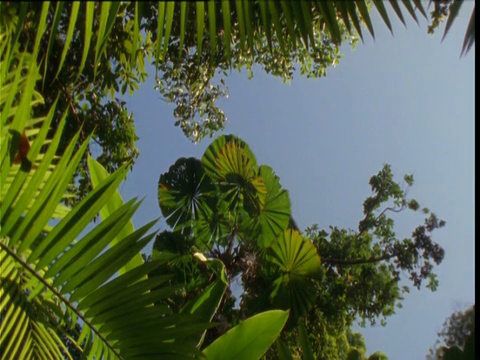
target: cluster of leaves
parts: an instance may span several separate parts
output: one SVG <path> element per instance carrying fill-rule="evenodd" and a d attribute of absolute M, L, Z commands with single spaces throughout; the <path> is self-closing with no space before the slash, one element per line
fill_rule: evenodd
<path fill-rule="evenodd" d="M 253 27 L 249 49 L 242 42 L 245 35 L 240 27 L 233 27 L 230 32 L 231 40 L 227 45 L 223 40 L 225 31 L 221 27 L 202 39 L 201 52 L 196 34 L 187 32 L 181 41 L 173 41 L 168 44 L 168 50 L 162 61 L 156 63 L 156 78 L 157 88 L 167 102 L 175 104 L 174 115 L 177 119 L 175 125 L 180 126 L 187 137 L 196 142 L 207 136 L 212 136 L 215 131 L 223 129 L 226 121 L 225 113 L 217 104 L 218 99 L 229 96 L 226 84 L 227 71 L 247 69 L 250 78 L 253 77 L 253 64 L 257 65 L 266 72 L 287 82 L 291 81 L 296 68 L 300 64 L 300 75 L 314 78 L 326 75 L 327 68 L 338 63 L 341 56 L 338 45 L 322 29 L 322 21 L 314 22 L 313 36 L 310 41 L 310 46 L 305 46 L 301 38 L 292 39 L 286 46 L 283 36 L 287 31 L 289 25 L 285 16 L 278 18 L 281 31 L 270 34 L 257 30 L 261 23 L 260 11 L 256 11 L 257 4 L 251 3 L 252 16 L 251 21 Z M 185 28 L 189 29 L 195 26 L 196 16 L 205 16 L 205 14 L 198 14 L 199 8 L 191 6 L 173 8 L 173 18 L 185 18 Z M 340 31 L 343 35 L 342 40 L 349 40 L 353 46 L 359 38 L 348 34 L 343 23 L 339 21 Z M 155 35 L 156 21 L 146 21 L 145 30 Z M 238 12 L 232 9 L 230 22 L 235 25 L 240 21 Z M 181 23 L 172 23 L 172 34 L 180 33 Z M 154 18 L 158 16 L 156 8 L 152 6 L 150 10 Z M 217 53 L 212 54 L 209 50 L 214 45 Z M 217 8 L 216 17 L 222 17 L 221 11 Z M 224 56 L 228 50 L 229 56 Z"/>
<path fill-rule="evenodd" d="M 421 208 L 417 201 L 406 197 L 407 189 L 414 183 L 411 175 L 405 176 L 405 190 L 395 181 L 389 165 L 385 165 L 381 171 L 370 179 L 372 194 L 364 201 L 364 217 L 359 223 L 358 231 L 330 227 L 330 234 L 314 225 L 301 234 L 291 215 L 289 196 L 270 167 L 257 164 L 256 158 L 246 143 L 232 135 L 219 137 L 207 148 L 201 160 L 193 158 L 181 158 L 160 176 L 158 192 L 160 210 L 172 229 L 157 236 L 152 258 L 170 257 L 170 262 L 161 270 L 172 274 L 186 285 L 176 302 L 188 301 L 188 295 L 208 285 L 209 277 L 192 259 L 192 248 L 206 253 L 209 257 L 219 259 L 225 264 L 230 283 L 240 283 L 241 291 L 237 302 L 232 291 L 222 304 L 219 312 L 223 315 L 223 321 L 230 324 L 261 311 L 277 308 L 291 310 L 286 330 L 295 332 L 300 321 L 314 338 L 313 352 L 320 357 L 328 356 L 328 352 L 338 350 L 337 343 L 357 318 L 374 323 L 380 317 L 383 325 L 386 318 L 394 313 L 408 287 L 400 288 L 401 272 L 408 272 L 415 287 L 420 288 L 423 280 L 429 280 L 427 287 L 434 291 L 437 283 L 432 267 L 443 260 L 444 250 L 431 240 L 431 233 L 446 224 L 427 209 L 422 209 L 426 216 L 425 222 L 413 230 L 411 237 L 399 240 L 394 232 L 394 220 L 388 215 L 406 210 L 417 211 Z M 291 346 L 296 335 L 286 336 Z"/>
<path fill-rule="evenodd" d="M 155 270 L 166 265 L 167 259 L 157 259 L 144 263 L 140 251 L 155 237 L 155 232 L 150 232 L 155 220 L 135 231 L 130 220 L 140 204 L 136 199 L 124 203 L 117 189 L 129 170 L 126 164 L 111 174 L 95 160 L 87 156 L 93 190 L 72 209 L 62 204 L 68 186 L 89 144 L 89 137 L 79 144 L 80 132 L 70 141 L 61 155 L 57 157 L 67 119 L 66 113 L 54 130 L 52 124 L 58 105 L 54 102 L 46 117 L 32 117 L 33 107 L 45 102 L 34 86 L 40 78 L 39 66 L 34 62 L 41 42 L 35 41 L 32 54 L 21 51 L 17 41 L 5 42 L 6 34 L 0 34 L 0 72 L 1 96 L 0 205 L 2 216 L 0 220 L 0 298 L 0 352 L 3 359 L 59 359 L 64 358 L 133 359 L 206 357 L 210 359 L 224 358 L 227 348 L 231 358 L 259 358 L 274 342 L 287 320 L 288 312 L 277 310 L 263 313 L 245 320 L 208 346 L 202 346 L 206 329 L 212 326 L 211 320 L 217 309 L 227 285 L 225 268 L 219 260 L 208 261 L 200 252 L 196 257 L 212 270 L 210 275 L 216 277 L 209 286 L 179 309 L 168 305 L 168 301 L 181 285 L 165 274 L 151 275 Z M 95 226 L 88 227 L 99 212 L 103 221 Z"/>
<path fill-rule="evenodd" d="M 309 77 L 324 76 L 329 66 L 336 65 L 340 59 L 339 46 L 347 40 L 354 46 L 360 36 L 363 40 L 362 25 L 366 26 L 373 37 L 374 31 L 369 12 L 374 8 L 378 11 L 387 27 L 392 30 L 390 18 L 383 2 L 374 1 L 372 6 L 367 0 L 350 3 L 342 1 L 322 2 L 271 1 L 241 2 L 225 1 L 118 3 L 38 3 L 1 2 L 0 25 L 10 37 L 20 40 L 22 51 L 32 52 L 31 46 L 38 33 L 42 34 L 37 60 L 42 78 L 37 87 L 46 103 L 34 109 L 36 116 L 45 116 L 53 103 L 58 100 L 59 109 L 70 108 L 59 151 L 63 151 L 76 132 L 80 131 L 80 141 L 92 134 L 88 152 L 110 171 L 114 171 L 124 164 L 132 164 L 139 154 L 135 144 L 137 137 L 132 114 L 120 98 L 128 91 L 131 95 L 147 77 L 145 61 L 152 62 L 155 66 L 157 88 L 165 100 L 175 104 L 174 112 L 175 122 L 192 141 L 196 142 L 224 127 L 227 120 L 226 115 L 216 102 L 229 93 L 224 81 L 228 71 L 247 69 L 252 77 L 253 64 L 257 64 L 267 72 L 286 81 L 291 80 L 296 67 L 300 66 L 300 74 Z M 81 162 L 71 189 L 75 196 L 63 200 L 68 204 L 74 204 L 86 195 L 91 188 L 86 157 Z M 447 32 L 463 1 L 450 2 L 436 2 L 431 29 L 437 27 L 443 14 L 448 14 Z M 403 9 L 417 22 L 417 11 L 427 18 L 424 7 L 419 0 L 390 3 L 395 15 L 405 24 Z M 463 51 L 467 52 L 475 40 L 473 15 L 465 39 Z M 51 126 L 58 126 L 63 113 L 56 112 Z"/>

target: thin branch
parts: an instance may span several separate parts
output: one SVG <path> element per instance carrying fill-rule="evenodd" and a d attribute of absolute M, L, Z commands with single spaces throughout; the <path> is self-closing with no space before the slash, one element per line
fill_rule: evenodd
<path fill-rule="evenodd" d="M 76 307 L 54 287 L 45 279 L 36 272 L 30 265 L 25 262 L 12 250 L 2 242 L 0 242 L 0 247 L 4 250 L 27 270 L 57 297 L 79 317 L 106 345 L 114 354 L 120 358 L 123 358 L 120 354 L 89 320 L 85 317 L 83 313 L 76 309 Z"/>
<path fill-rule="evenodd" d="M 397 208 L 387 207 L 383 210 L 381 212 L 375 219 L 375 224 L 378 220 L 378 219 L 388 211 L 393 211 L 391 212 L 399 213 L 404 210 L 406 206 L 404 205 L 400 206 L 402 207 Z M 367 230 L 368 229 L 364 229 L 356 235 L 356 239 L 360 238 L 360 236 L 364 234 Z M 373 211 L 370 211 L 369 213 L 365 215 L 365 216 L 360 222 L 360 223 L 366 220 L 368 217 Z"/>

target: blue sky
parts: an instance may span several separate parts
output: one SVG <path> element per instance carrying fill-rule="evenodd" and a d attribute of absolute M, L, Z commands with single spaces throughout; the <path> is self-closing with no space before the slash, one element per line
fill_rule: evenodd
<path fill-rule="evenodd" d="M 464 5 L 450 32 L 441 44 L 442 29 L 433 36 L 427 34 L 425 20 L 421 18 L 419 27 L 412 21 L 407 21 L 407 30 L 396 19 L 393 23 L 394 36 L 377 20 L 375 42 L 369 36 L 352 51 L 347 46 L 343 48 L 344 57 L 336 68 L 329 68 L 326 77 L 318 79 L 295 77 L 292 83 L 287 85 L 257 69 L 253 79 L 248 80 L 246 73 L 231 72 L 227 80 L 230 91 L 229 99 L 221 103 L 229 119 L 224 133 L 234 133 L 247 142 L 257 157 L 258 164 L 269 164 L 279 176 L 283 187 L 289 190 L 294 218 L 302 230 L 315 223 L 326 229 L 331 225 L 355 229 L 362 217 L 362 202 L 370 193 L 368 179 L 380 170 L 384 163 L 389 163 L 398 180 L 406 173 L 414 173 L 415 183 L 409 194 L 448 223 L 446 227 L 437 231 L 433 237 L 446 251 L 443 263 L 436 269 L 441 284 L 436 292 L 412 289 L 395 315 L 387 320 L 387 325 L 361 329 L 367 344 L 367 354 L 381 349 L 391 360 L 424 359 L 444 321 L 455 310 L 474 304 L 474 74 L 475 48 L 465 57 L 459 58 L 465 30 L 474 3 Z M 196 145 L 185 138 L 179 128 L 174 127 L 173 106 L 168 106 L 153 89 L 153 77 L 133 96 L 126 99 L 128 106 L 134 112 L 141 154 L 127 180 L 120 188 L 124 198 L 146 198 L 134 218 L 136 228 L 161 215 L 157 198 L 158 177 L 180 157 L 194 156 L 200 158 L 211 139 L 206 139 Z M 401 237 L 409 236 L 414 227 L 423 221 L 423 217 L 400 214 L 396 219 L 397 234 Z M 159 227 L 164 230 L 166 224 L 160 220 Z"/>

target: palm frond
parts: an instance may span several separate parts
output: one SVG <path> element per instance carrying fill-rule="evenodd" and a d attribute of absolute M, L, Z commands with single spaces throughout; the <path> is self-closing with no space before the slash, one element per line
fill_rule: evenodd
<path fill-rule="evenodd" d="M 99 171 L 95 188 L 85 199 L 72 209 L 59 205 L 87 145 L 88 139 L 77 148 L 76 136 L 60 157 L 56 156 L 64 120 L 59 125 L 52 138 L 46 139 L 51 131 L 50 124 L 56 103 L 45 118 L 30 119 L 31 108 L 42 100 L 34 90 L 39 75 L 39 69 L 32 55 L 19 52 L 17 47 L 5 47 L 1 57 L 2 95 L 1 160 L 0 171 L 2 175 L 0 206 L 2 213 L 0 221 L 0 258 L 1 348 L 3 359 L 33 359 L 72 358 L 65 339 L 87 357 L 108 359 L 166 357 L 171 356 L 190 357 L 198 353 L 195 344 L 183 344 L 182 339 L 199 338 L 209 325 L 208 321 L 197 321 L 185 314 L 172 314 L 170 308 L 158 304 L 179 287 L 171 284 L 165 276 L 148 278 L 148 274 L 164 262 L 137 263 L 119 276 L 119 270 L 124 269 L 156 234 L 148 233 L 156 221 L 151 222 L 137 230 L 129 226 L 131 217 L 141 203 L 134 199 L 125 203 L 114 196 L 127 171 L 126 165 L 110 176 Z M 109 206 L 102 222 L 87 232 L 87 227 L 98 212 Z M 27 137 L 32 146 L 22 150 L 21 135 L 28 126 L 34 126 Z M 71 336 L 80 323 L 83 329 L 77 336 Z M 21 162 L 17 164 L 15 159 L 22 151 Z M 117 200 L 112 206 L 112 198 Z"/>

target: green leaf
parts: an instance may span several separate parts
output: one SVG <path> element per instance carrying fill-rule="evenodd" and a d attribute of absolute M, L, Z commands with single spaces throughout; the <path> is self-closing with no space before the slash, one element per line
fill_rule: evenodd
<path fill-rule="evenodd" d="M 232 32 L 231 21 L 230 23 L 231 18 L 230 1 L 222 1 L 221 3 L 223 19 L 224 41 L 225 53 L 225 57 L 229 63 L 230 59 L 231 53 L 231 42 L 232 41 L 231 36 Z"/>
<path fill-rule="evenodd" d="M 197 52 L 200 58 L 200 56 L 202 52 L 202 47 L 204 35 L 204 29 L 205 13 L 204 2 L 199 0 L 196 4 L 196 12 L 197 34 Z"/>
<path fill-rule="evenodd" d="M 174 14 L 175 2 L 167 2 L 166 15 L 166 23 L 164 40 L 163 51 L 162 59 L 165 59 L 167 54 L 168 49 L 168 45 L 170 41 L 170 37 L 173 21 Z M 157 40 L 160 41 L 160 39 Z"/>
<path fill-rule="evenodd" d="M 158 66 L 158 62 L 160 58 L 164 59 L 163 55 L 162 48 L 162 43 L 164 30 L 165 18 L 165 13 L 166 3 L 159 0 L 158 5 L 158 15 L 157 34 L 155 54 L 155 68 L 157 72 Z"/>
<path fill-rule="evenodd" d="M 187 2 L 185 1 L 180 1 L 180 32 L 179 36 L 180 38 L 179 51 L 180 51 L 179 55 L 181 58 L 184 49 L 183 48 L 184 41 L 185 37 L 186 29 L 187 6 Z"/>
<path fill-rule="evenodd" d="M 280 270 L 285 273 L 298 276 L 305 276 L 317 273 L 320 269 L 320 258 L 314 245 L 308 240 L 303 238 L 299 232 L 291 229 L 287 229 L 278 240 L 272 244 L 271 249 L 272 254 L 271 261 L 279 266 Z"/>
<path fill-rule="evenodd" d="M 400 7 L 398 4 L 397 0 L 392 0 L 389 2 L 397 16 L 403 24 L 405 26 L 406 26 L 405 19 L 404 21 L 403 15 L 401 11 Z"/>
<path fill-rule="evenodd" d="M 311 307 L 313 303 L 315 294 L 308 276 L 313 276 L 318 274 L 320 270 L 320 258 L 313 244 L 308 240 L 303 238 L 299 232 L 291 229 L 287 229 L 278 240 L 271 245 L 271 250 L 267 260 L 278 266 L 280 273 L 279 277 L 273 282 L 273 290 L 270 296 L 270 300 L 274 305 L 284 309 L 291 309 L 291 318 L 290 325 L 294 325 L 297 319 L 308 311 Z"/>
<path fill-rule="evenodd" d="M 393 30 L 389 19 L 388 14 L 386 10 L 385 5 L 383 0 L 373 0 L 373 2 L 374 4 L 381 16 L 384 21 L 385 24 L 388 28 L 393 35 Z"/>
<path fill-rule="evenodd" d="M 184 233 L 189 233 L 193 222 L 201 218 L 210 218 L 215 206 L 214 200 L 211 193 L 215 189 L 210 179 L 206 174 L 200 160 L 193 158 L 180 158 L 170 167 L 168 171 L 160 176 L 158 188 L 158 197 L 160 209 L 168 224 Z"/>
<path fill-rule="evenodd" d="M 206 172 L 210 177 L 213 183 L 221 187 L 222 198 L 228 205 L 228 209 L 235 210 L 241 205 L 251 216 L 259 211 L 265 202 L 266 190 L 263 179 L 257 175 L 258 171 L 255 157 L 246 143 L 233 135 L 218 137 L 206 150 L 202 158 L 202 163 Z"/>
<path fill-rule="evenodd" d="M 69 18 L 67 33 L 66 34 L 64 47 L 61 55 L 60 62 L 55 78 L 57 78 L 62 68 L 72 40 L 75 29 L 76 22 L 78 15 L 81 2 L 72 2 L 71 14 Z"/>
<path fill-rule="evenodd" d="M 86 62 L 86 60 L 90 51 L 90 44 L 93 33 L 93 28 L 94 13 L 95 3 L 91 2 L 86 2 L 85 5 L 86 9 L 85 10 L 85 17 L 84 38 L 84 42 L 83 51 L 80 64 L 77 75 L 77 80 L 78 80 L 82 72 Z"/>
<path fill-rule="evenodd" d="M 208 1 L 208 12 L 209 34 L 209 39 L 211 46 L 211 52 L 212 56 L 215 53 L 217 45 L 216 43 L 217 39 L 216 17 L 216 10 L 214 1 Z"/>
<path fill-rule="evenodd" d="M 88 156 L 87 160 L 93 189 L 94 189 L 110 175 L 104 167 L 99 162 Z M 100 211 L 101 218 L 105 220 L 116 210 L 123 206 L 124 202 L 118 190 L 116 190 L 107 201 L 105 205 Z M 116 245 L 120 239 L 124 238 L 134 232 L 134 227 L 132 222 L 130 219 L 117 235 L 110 241 L 110 246 Z M 141 254 L 137 254 L 124 268 L 120 269 L 120 274 L 144 263 Z"/>
<path fill-rule="evenodd" d="M 201 293 L 191 300 L 181 309 L 180 313 L 190 314 L 201 321 L 206 322 L 210 322 L 219 308 L 224 294 L 228 286 L 228 282 L 224 283 L 226 278 L 224 275 L 223 278 L 219 278 L 204 289 Z M 201 346 L 205 337 L 206 331 L 199 337 L 194 337 L 192 339 L 197 347 Z"/>
<path fill-rule="evenodd" d="M 64 2 L 57 2 L 56 5 L 55 11 L 54 18 L 51 29 L 49 39 L 46 56 L 45 55 L 45 60 L 43 78 L 42 86 L 44 86 L 46 78 L 46 74 L 48 67 L 48 61 L 50 57 L 51 51 L 53 47 L 53 38 L 54 40 L 58 30 L 58 25 L 60 21 L 63 11 L 65 4 Z"/>
<path fill-rule="evenodd" d="M 276 341 L 278 359 L 281 360 L 293 360 L 293 358 L 287 345 L 279 338 Z"/>
<path fill-rule="evenodd" d="M 342 36 L 340 32 L 339 24 L 337 18 L 336 11 L 332 3 L 333 2 L 321 1 L 317 2 L 320 11 L 321 11 L 324 20 L 327 26 L 327 28 L 330 33 L 332 40 L 335 44 L 340 44 L 342 41 Z"/>
<path fill-rule="evenodd" d="M 203 351 L 209 360 L 221 359 L 222 360 L 242 360 L 246 359 L 253 360 L 258 359 L 264 354 L 279 335 L 288 318 L 288 311 L 272 310 L 251 317 L 228 331 L 223 335 L 217 339 Z"/>
<path fill-rule="evenodd" d="M 363 20 L 367 26 L 367 27 L 373 38 L 375 38 L 373 27 L 372 23 L 370 18 L 368 9 L 364 1 L 358 1 L 360 2 L 356 2 L 356 4 L 361 15 L 363 19 Z"/>
<path fill-rule="evenodd" d="M 300 322 L 298 326 L 298 337 L 300 345 L 302 349 L 302 359 L 305 360 L 314 360 L 315 358 L 313 352 L 313 350 L 311 346 L 305 326 L 303 322 Z"/>
<path fill-rule="evenodd" d="M 264 181 L 267 191 L 264 205 L 260 209 L 259 214 L 251 218 L 247 218 L 244 227 L 246 232 L 251 234 L 253 230 L 256 234 L 255 238 L 258 244 L 263 247 L 267 247 L 282 234 L 289 224 L 291 214 L 289 194 L 286 190 L 282 189 L 278 178 L 270 167 L 263 165 L 260 168 L 260 176 Z"/>

